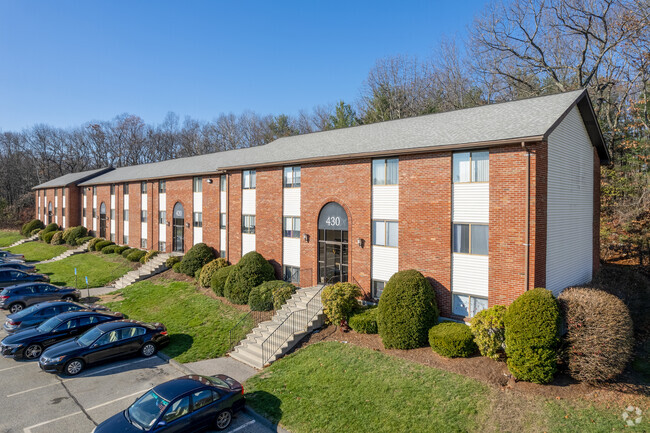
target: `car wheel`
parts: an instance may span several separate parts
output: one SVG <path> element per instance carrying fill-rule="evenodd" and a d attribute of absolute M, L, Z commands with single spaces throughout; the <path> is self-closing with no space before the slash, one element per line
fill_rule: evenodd
<path fill-rule="evenodd" d="M 65 373 L 68 375 L 73 376 L 78 374 L 82 371 L 84 367 L 84 363 L 83 360 L 79 359 L 74 359 L 67 362 L 64 368 Z"/>
<path fill-rule="evenodd" d="M 215 427 L 219 430 L 223 430 L 229 427 L 232 421 L 232 412 L 229 410 L 223 410 L 217 414 L 215 422 Z"/>
<path fill-rule="evenodd" d="M 155 354 L 156 352 L 156 346 L 152 343 L 146 343 L 141 349 L 141 355 L 145 357 L 149 357 Z"/>
<path fill-rule="evenodd" d="M 24 354 L 27 359 L 38 359 L 42 353 L 42 349 L 41 345 L 37 344 L 34 344 L 30 345 L 25 349 Z"/>
<path fill-rule="evenodd" d="M 15 303 L 10 306 L 10 311 L 12 314 L 23 310 L 24 306 L 23 304 L 19 303 Z"/>
<path fill-rule="evenodd" d="M 63 299 L 63 301 L 72 302 L 76 301 L 75 300 L 75 298 L 71 296 L 65 296 Z"/>

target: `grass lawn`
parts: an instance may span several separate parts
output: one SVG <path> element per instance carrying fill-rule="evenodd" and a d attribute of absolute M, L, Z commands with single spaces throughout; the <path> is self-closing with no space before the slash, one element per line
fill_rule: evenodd
<path fill-rule="evenodd" d="M 40 241 L 33 241 L 31 242 L 27 242 L 21 245 L 8 249 L 11 253 L 22 254 L 25 256 L 25 260 L 29 262 L 36 261 L 42 261 L 51 259 L 61 254 L 70 248 L 66 245 L 53 245 Z"/>
<path fill-rule="evenodd" d="M 190 283 L 160 279 L 153 281 L 142 281 L 117 292 L 123 296 L 124 300 L 106 303 L 110 309 L 126 314 L 129 318 L 149 322 L 161 322 L 167 327 L 171 342 L 162 352 L 180 362 L 191 362 L 224 355 L 228 349 L 228 331 L 246 314 L 241 311 L 224 304 L 219 300 L 210 298 L 196 291 L 195 287 Z"/>
<path fill-rule="evenodd" d="M 0 230 L 0 247 L 6 247 L 23 238 L 19 231 L 11 230 Z"/>
<path fill-rule="evenodd" d="M 473 379 L 390 356 L 367 349 L 335 342 L 321 342 L 309 346 L 280 360 L 246 382 L 247 401 L 254 409 L 293 432 L 425 432 L 549 432 L 621 431 L 626 428 L 621 416 L 624 406 L 609 409 L 595 406 L 582 400 L 569 401 L 550 399 L 539 396 L 527 396 L 490 387 Z M 644 424 L 636 427 L 644 432 L 650 425 L 644 418 Z"/>
<path fill-rule="evenodd" d="M 52 283 L 58 285 L 75 287 L 75 280 L 74 269 L 77 268 L 78 274 L 78 286 L 85 289 L 85 281 L 84 277 L 88 275 L 89 287 L 102 287 L 111 282 L 121 277 L 129 271 L 133 269 L 133 264 L 120 256 L 115 254 L 106 255 L 99 253 L 81 253 L 59 261 L 44 264 L 36 265 L 36 271 L 49 275 Z"/>

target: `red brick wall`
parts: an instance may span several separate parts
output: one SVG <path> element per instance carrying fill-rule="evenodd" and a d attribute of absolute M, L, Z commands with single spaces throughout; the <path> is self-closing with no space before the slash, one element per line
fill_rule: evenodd
<path fill-rule="evenodd" d="M 309 243 L 301 241 L 301 285 L 307 287 L 318 283 L 318 217 L 323 206 L 330 202 L 337 202 L 346 210 L 348 218 L 349 264 L 349 282 L 358 283 L 367 296 L 370 292 L 371 272 L 371 159 L 301 165 L 301 234 L 309 234 Z M 363 248 L 356 243 L 359 237 L 366 242 Z"/>
<path fill-rule="evenodd" d="M 233 264 L 237 263 L 241 257 L 242 248 L 241 227 L 242 197 L 242 179 L 241 172 L 235 172 L 228 175 L 228 206 L 227 223 L 228 237 L 227 260 Z M 256 225 L 260 222 L 256 220 Z M 256 241 L 258 240 L 256 236 Z"/>
<path fill-rule="evenodd" d="M 600 159 L 597 151 L 594 147 L 593 151 L 594 153 L 594 176 L 593 199 L 594 214 L 593 215 L 593 262 L 592 275 L 595 276 L 598 272 L 600 268 L 600 205 L 601 207 L 600 196 L 601 177 L 600 168 Z"/>
<path fill-rule="evenodd" d="M 399 164 L 399 198 L 400 202 L 399 227 L 399 270 L 414 269 L 420 271 L 431 283 L 436 293 L 437 301 L 441 314 L 448 317 L 451 313 L 451 193 L 452 189 L 451 176 L 451 152 L 401 157 Z"/>
<path fill-rule="evenodd" d="M 167 237 L 168 250 L 172 252 L 173 244 L 173 209 L 175 204 L 179 202 L 183 205 L 184 211 L 184 252 L 186 252 L 192 247 L 193 243 L 192 213 L 193 209 L 193 194 L 192 177 L 173 179 L 167 180 L 166 189 L 166 194 L 167 220 L 171 223 L 167 228 L 166 238 Z M 189 222 L 190 228 L 186 227 Z"/>
<path fill-rule="evenodd" d="M 72 227 L 81 225 L 81 187 L 73 186 L 66 187 L 66 223 L 68 227 Z"/>
<path fill-rule="evenodd" d="M 204 177 L 202 185 L 203 189 L 202 197 L 203 203 L 203 242 L 214 248 L 216 255 L 220 250 L 220 230 L 219 226 L 220 200 L 220 175 L 213 175 L 215 176 Z M 208 183 L 209 179 L 213 183 Z"/>
<path fill-rule="evenodd" d="M 283 169 L 281 168 L 273 168 L 257 170 L 256 203 L 256 250 L 275 267 L 277 278 L 281 278 L 283 245 L 282 230 L 283 196 Z"/>
<path fill-rule="evenodd" d="M 141 210 L 141 186 L 140 182 L 129 182 L 129 239 L 128 246 L 135 248 L 140 248 L 141 228 L 141 218 L 140 214 Z"/>
<path fill-rule="evenodd" d="M 105 233 L 105 238 L 110 239 L 110 185 L 98 185 L 97 188 L 97 203 L 96 207 L 97 223 L 97 236 L 100 236 L 101 230 L 101 217 L 100 219 L 101 212 L 100 212 L 102 203 L 104 203 L 106 212 Z"/>

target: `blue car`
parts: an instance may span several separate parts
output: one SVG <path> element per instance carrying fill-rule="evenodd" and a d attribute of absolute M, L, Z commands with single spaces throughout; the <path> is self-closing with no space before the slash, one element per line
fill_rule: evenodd
<path fill-rule="evenodd" d="M 13 314 L 8 315 L 4 325 L 4 329 L 9 335 L 23 330 L 29 328 L 37 326 L 54 316 L 69 311 L 75 311 L 85 309 L 96 311 L 109 310 L 104 306 L 87 305 L 71 301 L 50 301 L 33 305 Z"/>
<path fill-rule="evenodd" d="M 7 261 L 9 262 L 0 262 L 0 269 L 12 269 L 19 270 L 24 272 L 31 273 L 35 271 L 35 266 L 27 264 L 23 262 L 11 261 Z"/>
<path fill-rule="evenodd" d="M 7 260 L 15 259 L 20 260 L 24 260 L 24 255 L 20 254 L 15 254 L 5 250 L 0 250 L 0 258 Z"/>
<path fill-rule="evenodd" d="M 222 430 L 229 427 L 234 413 L 242 409 L 245 405 L 244 389 L 240 383 L 227 375 L 208 376 L 190 375 L 169 381 L 155 387 L 143 395 L 124 411 L 113 416 L 96 427 L 93 433 L 138 433 L 143 431 L 160 432 L 196 432 L 212 429 Z"/>

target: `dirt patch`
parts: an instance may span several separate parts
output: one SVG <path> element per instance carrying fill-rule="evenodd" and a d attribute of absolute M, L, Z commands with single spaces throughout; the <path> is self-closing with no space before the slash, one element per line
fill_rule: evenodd
<path fill-rule="evenodd" d="M 124 298 L 121 293 L 116 293 L 118 294 L 112 294 L 100 295 L 97 302 L 104 304 L 106 303 L 123 301 L 125 299 Z"/>

